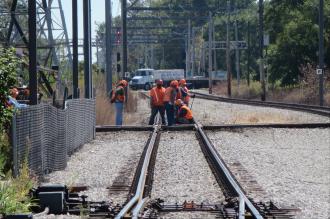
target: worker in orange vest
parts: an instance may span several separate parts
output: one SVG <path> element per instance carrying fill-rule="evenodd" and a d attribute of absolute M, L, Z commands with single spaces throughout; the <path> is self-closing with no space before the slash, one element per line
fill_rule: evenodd
<path fill-rule="evenodd" d="M 154 119 L 158 112 L 159 112 L 162 120 L 162 124 L 165 125 L 166 125 L 165 116 L 165 108 L 164 103 L 165 89 L 163 86 L 163 81 L 159 79 L 160 80 L 156 80 L 156 87 L 152 88 L 150 91 L 150 100 L 151 114 L 149 122 L 149 125 L 153 125 L 154 123 Z"/>
<path fill-rule="evenodd" d="M 166 88 L 165 92 L 164 101 L 166 113 L 168 126 L 172 126 L 174 124 L 175 120 L 175 102 L 177 94 L 178 85 L 178 81 L 174 80 L 175 81 L 171 81 L 170 86 Z"/>
<path fill-rule="evenodd" d="M 179 100 L 176 100 L 175 104 L 178 108 L 177 120 L 175 121 L 179 124 L 190 124 L 194 123 L 193 115 L 191 109 L 186 105 L 184 103 L 181 99 L 177 99 Z"/>
<path fill-rule="evenodd" d="M 194 97 L 193 98 L 195 97 L 194 93 L 192 96 L 189 92 L 189 89 L 187 87 L 186 81 L 185 79 L 181 79 L 179 82 L 179 87 L 178 91 L 179 95 L 176 95 L 179 97 L 176 99 L 181 99 L 188 107 L 189 103 L 190 97 Z"/>
<path fill-rule="evenodd" d="M 111 103 L 115 103 L 116 115 L 116 124 L 117 126 L 122 125 L 123 119 L 123 108 L 125 100 L 125 88 L 128 84 L 126 80 L 120 80 L 114 90 L 112 92 Z"/>

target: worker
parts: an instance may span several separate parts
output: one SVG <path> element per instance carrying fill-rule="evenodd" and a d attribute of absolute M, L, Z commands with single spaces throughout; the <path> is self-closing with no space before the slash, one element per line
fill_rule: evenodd
<path fill-rule="evenodd" d="M 164 101 L 166 113 L 168 126 L 172 126 L 174 124 L 175 120 L 175 102 L 177 94 L 178 85 L 178 81 L 174 80 L 172 82 L 171 80 L 170 86 L 166 88 L 164 97 Z"/>
<path fill-rule="evenodd" d="M 185 79 L 181 79 L 179 82 L 179 89 L 178 93 L 179 93 L 181 94 L 177 95 L 177 99 L 181 99 L 188 107 L 189 105 L 190 96 L 191 97 L 195 98 L 193 97 L 195 97 L 194 93 L 192 96 L 190 93 L 188 88 L 187 87 L 186 81 Z"/>
<path fill-rule="evenodd" d="M 116 115 L 116 124 L 117 126 L 121 126 L 122 125 L 123 117 L 123 108 L 125 100 L 125 88 L 128 84 L 126 80 L 120 80 L 114 90 L 112 92 L 111 103 L 115 103 Z"/>
<path fill-rule="evenodd" d="M 19 108 L 17 109 L 25 108 L 29 105 L 25 104 L 23 104 L 19 103 L 16 99 L 19 94 L 19 93 L 18 89 L 14 87 L 15 88 L 10 89 L 10 96 L 8 96 L 8 101 L 7 105 L 10 107 Z"/>
<path fill-rule="evenodd" d="M 159 112 L 162 120 L 162 124 L 165 125 L 166 125 L 165 116 L 165 108 L 164 103 L 165 89 L 163 86 L 163 82 L 160 78 L 159 80 L 156 80 L 156 87 L 152 88 L 150 91 L 150 100 L 151 114 L 149 122 L 149 125 L 153 125 L 154 123 L 154 119 L 158 112 Z"/>
<path fill-rule="evenodd" d="M 191 109 L 185 104 L 184 103 L 181 99 L 177 99 L 179 100 L 176 100 L 175 104 L 178 108 L 178 112 L 176 122 L 179 124 L 190 124 L 194 123 L 193 115 Z"/>

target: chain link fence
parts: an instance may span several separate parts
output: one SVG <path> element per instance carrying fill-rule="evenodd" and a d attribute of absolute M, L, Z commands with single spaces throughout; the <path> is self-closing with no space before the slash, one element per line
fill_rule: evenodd
<path fill-rule="evenodd" d="M 41 176 L 50 172 L 66 168 L 68 156 L 75 152 L 79 147 L 92 140 L 95 136 L 95 99 L 76 99 L 67 101 L 65 109 L 59 109 L 47 104 L 41 104 L 22 109 L 17 112 L 13 120 L 12 140 L 13 148 L 14 175 L 17 175 L 22 164 L 27 161 L 30 169 L 36 175 Z"/>

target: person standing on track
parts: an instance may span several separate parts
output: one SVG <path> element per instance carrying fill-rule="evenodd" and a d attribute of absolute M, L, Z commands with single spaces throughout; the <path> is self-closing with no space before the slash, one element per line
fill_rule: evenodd
<path fill-rule="evenodd" d="M 179 124 L 193 124 L 194 122 L 193 115 L 191 109 L 186 105 L 184 103 L 181 99 L 177 99 L 179 100 L 176 100 L 175 104 L 178 108 L 177 120 L 175 121 Z"/>
<path fill-rule="evenodd" d="M 125 100 L 125 88 L 128 84 L 126 80 L 120 80 L 116 87 L 112 92 L 111 103 L 115 103 L 116 115 L 116 124 L 117 126 L 121 126 L 123 122 L 123 108 Z"/>
<path fill-rule="evenodd" d="M 166 125 L 165 116 L 165 108 L 164 103 L 165 89 L 163 86 L 163 81 L 159 79 L 160 80 L 156 80 L 156 87 L 155 87 L 150 90 L 150 100 L 151 114 L 149 122 L 149 125 L 153 125 L 154 124 L 154 120 L 158 112 L 159 112 L 162 120 L 162 124 L 165 125 Z"/>
<path fill-rule="evenodd" d="M 194 93 L 192 96 L 189 92 L 189 89 L 187 87 L 186 81 L 185 79 L 181 79 L 179 82 L 179 88 L 178 90 L 179 94 L 177 99 L 181 99 L 188 107 L 189 105 L 190 96 L 191 97 L 195 98 L 193 97 L 195 97 Z"/>
<path fill-rule="evenodd" d="M 174 124 L 175 120 L 175 102 L 177 94 L 178 85 L 178 81 L 175 80 L 171 82 L 169 87 L 166 88 L 165 92 L 164 101 L 166 113 L 167 118 L 168 126 L 172 126 Z"/>

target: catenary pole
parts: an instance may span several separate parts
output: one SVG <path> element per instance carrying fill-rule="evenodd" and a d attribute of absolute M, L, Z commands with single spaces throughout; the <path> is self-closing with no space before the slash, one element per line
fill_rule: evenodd
<path fill-rule="evenodd" d="M 263 52 L 264 42 L 264 38 L 263 33 L 264 35 L 263 28 L 264 30 L 263 17 L 263 0 L 259 0 L 259 57 L 260 55 L 259 60 L 259 65 L 260 79 L 262 91 L 261 96 L 261 100 L 264 101 L 266 100 L 266 90 L 265 81 L 264 62 L 264 56 Z"/>
<path fill-rule="evenodd" d="M 125 76 L 125 72 L 127 72 L 127 0 L 120 0 L 122 1 L 121 8 L 122 26 L 122 60 L 121 77 L 123 77 Z"/>
<path fill-rule="evenodd" d="M 107 94 L 111 94 L 110 93 L 112 89 L 112 41 L 111 37 L 112 31 L 112 14 L 111 10 L 112 10 L 111 0 L 105 0 L 105 6 L 106 26 L 106 84 Z"/>
<path fill-rule="evenodd" d="M 85 98 L 91 98 L 92 96 L 92 85 L 91 87 L 92 81 L 91 58 L 91 9 L 90 0 L 84 0 L 83 3 L 83 16 L 84 36 L 84 47 L 83 45 L 84 51 L 84 72 L 85 92 Z"/>
<path fill-rule="evenodd" d="M 319 67 L 322 71 L 321 75 L 320 73 L 319 76 L 319 95 L 320 101 L 319 99 L 320 106 L 323 106 L 324 104 L 324 81 L 323 83 L 324 77 L 324 37 L 323 33 L 324 25 L 324 18 L 323 14 L 324 12 L 323 10 L 324 4 L 323 0 L 319 0 Z"/>
<path fill-rule="evenodd" d="M 73 56 L 72 61 L 72 67 L 73 89 L 73 96 L 74 98 L 78 98 L 78 53 L 78 7 L 77 0 L 72 0 L 72 53 L 73 51 L 72 56 Z"/>
<path fill-rule="evenodd" d="M 28 22 L 29 30 L 29 42 L 28 46 L 29 50 L 29 78 L 30 100 L 30 104 L 33 105 L 37 105 L 38 103 L 38 99 L 37 95 L 38 91 L 37 64 L 37 48 L 36 21 L 36 0 L 29 0 L 28 3 L 28 12 L 29 18 Z"/>
<path fill-rule="evenodd" d="M 230 2 L 231 1 L 227 0 L 227 15 L 226 32 L 226 58 L 227 76 L 227 93 L 230 98 L 231 95 L 231 71 L 230 54 L 230 43 L 229 34 L 230 10 Z"/>
<path fill-rule="evenodd" d="M 212 94 L 212 62 L 212 53 L 213 45 L 212 40 L 213 42 L 212 32 L 213 28 L 212 27 L 212 14 L 213 13 L 209 12 L 209 22 L 208 45 L 208 50 L 209 60 L 208 58 L 209 64 L 208 68 L 209 84 L 209 94 Z"/>

